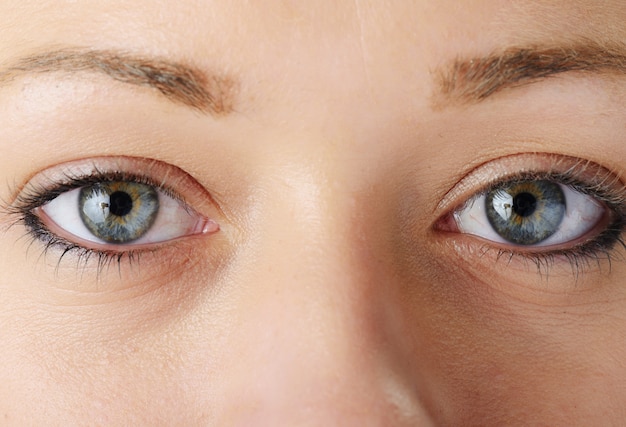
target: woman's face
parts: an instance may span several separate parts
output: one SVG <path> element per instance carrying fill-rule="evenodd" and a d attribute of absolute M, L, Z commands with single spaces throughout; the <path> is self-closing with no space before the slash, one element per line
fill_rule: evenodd
<path fill-rule="evenodd" d="M 4 425 L 516 425 L 616 424 L 626 417 L 626 270 L 622 237 L 626 219 L 625 68 L 626 5 L 619 1 L 544 1 L 246 2 L 73 0 L 5 1 L 0 5 L 0 257 L 0 422 Z"/>

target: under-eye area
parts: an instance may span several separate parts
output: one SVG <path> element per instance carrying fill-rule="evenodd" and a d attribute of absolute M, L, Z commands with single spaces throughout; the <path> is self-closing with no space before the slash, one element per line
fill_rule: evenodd
<path fill-rule="evenodd" d="M 44 254 L 58 256 L 57 264 L 65 258 L 76 258 L 86 264 L 95 259 L 99 270 L 113 261 L 119 263 L 125 259 L 136 263 L 144 252 L 156 253 L 166 245 L 195 236 L 210 235 L 219 231 L 219 226 L 215 219 L 201 213 L 186 199 L 193 193 L 193 200 L 206 197 L 199 184 L 183 171 L 171 165 L 152 160 L 123 157 L 107 157 L 65 163 L 41 172 L 30 180 L 6 209 L 12 218 L 10 227 L 23 226 L 27 237 L 32 238 L 32 244 L 40 244 Z"/>
<path fill-rule="evenodd" d="M 623 236 L 626 225 L 626 189 L 617 175 L 599 165 L 580 159 L 550 154 L 524 154 L 494 160 L 472 170 L 443 198 L 450 208 L 436 222 L 434 229 L 455 239 L 462 235 L 467 236 L 466 244 L 480 247 L 476 254 L 496 253 L 496 259 L 510 263 L 517 260 L 532 261 L 540 271 L 546 271 L 556 263 L 569 263 L 574 273 L 579 274 L 592 264 L 602 267 L 605 261 L 609 269 L 613 261 L 623 259 L 623 251 L 626 247 Z"/>

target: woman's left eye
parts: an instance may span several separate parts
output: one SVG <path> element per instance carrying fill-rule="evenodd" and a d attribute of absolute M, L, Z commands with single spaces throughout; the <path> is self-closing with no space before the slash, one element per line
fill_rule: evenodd
<path fill-rule="evenodd" d="M 168 195 L 163 191 L 151 185 L 130 181 L 104 181 L 65 192 L 35 210 L 35 213 L 50 231 L 70 241 L 80 240 L 101 245 L 122 245 L 131 244 L 136 245 L 160 243 L 189 235 L 203 233 L 212 225 L 208 220 L 194 211 L 182 202 Z"/>
<path fill-rule="evenodd" d="M 455 212 L 453 216 L 459 231 L 477 236 L 494 242 L 525 247 L 540 247 L 561 245 L 567 243 L 575 243 L 585 238 L 607 218 L 608 209 L 593 197 L 579 192 L 566 185 L 546 180 L 514 180 L 501 183 L 487 191 L 476 196 Z"/>

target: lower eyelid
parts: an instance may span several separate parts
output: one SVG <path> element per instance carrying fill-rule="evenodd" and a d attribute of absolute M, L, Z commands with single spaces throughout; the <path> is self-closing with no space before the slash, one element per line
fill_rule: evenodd
<path fill-rule="evenodd" d="M 610 267 L 603 260 L 614 256 L 606 252 L 594 251 L 594 255 L 589 256 L 585 253 L 554 251 L 546 253 L 522 252 L 498 248 L 472 236 L 466 235 L 456 235 L 456 237 L 442 239 L 440 243 L 445 246 L 445 253 L 449 255 L 446 262 L 455 266 L 451 273 L 457 275 L 460 281 L 466 282 L 470 280 L 478 284 L 504 292 L 520 292 L 519 297 L 527 297 L 531 295 L 541 298 L 539 302 L 545 303 L 545 294 L 562 294 L 575 289 L 579 291 L 585 286 L 597 286 L 598 282 L 595 278 L 598 273 L 610 271 Z M 588 282 L 587 277 L 593 277 Z"/>

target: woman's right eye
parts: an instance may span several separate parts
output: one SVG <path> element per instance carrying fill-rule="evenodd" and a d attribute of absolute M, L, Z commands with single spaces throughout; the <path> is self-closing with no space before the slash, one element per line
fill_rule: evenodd
<path fill-rule="evenodd" d="M 83 241 L 100 245 L 108 245 L 107 249 L 119 250 L 133 248 L 138 246 L 164 242 L 186 236 L 216 231 L 217 224 L 199 214 L 185 204 L 152 185 L 131 181 L 104 181 L 74 189 L 61 194 L 47 203 L 35 209 L 33 213 L 38 216 L 44 226 L 53 233 L 67 240 L 79 244 Z"/>

